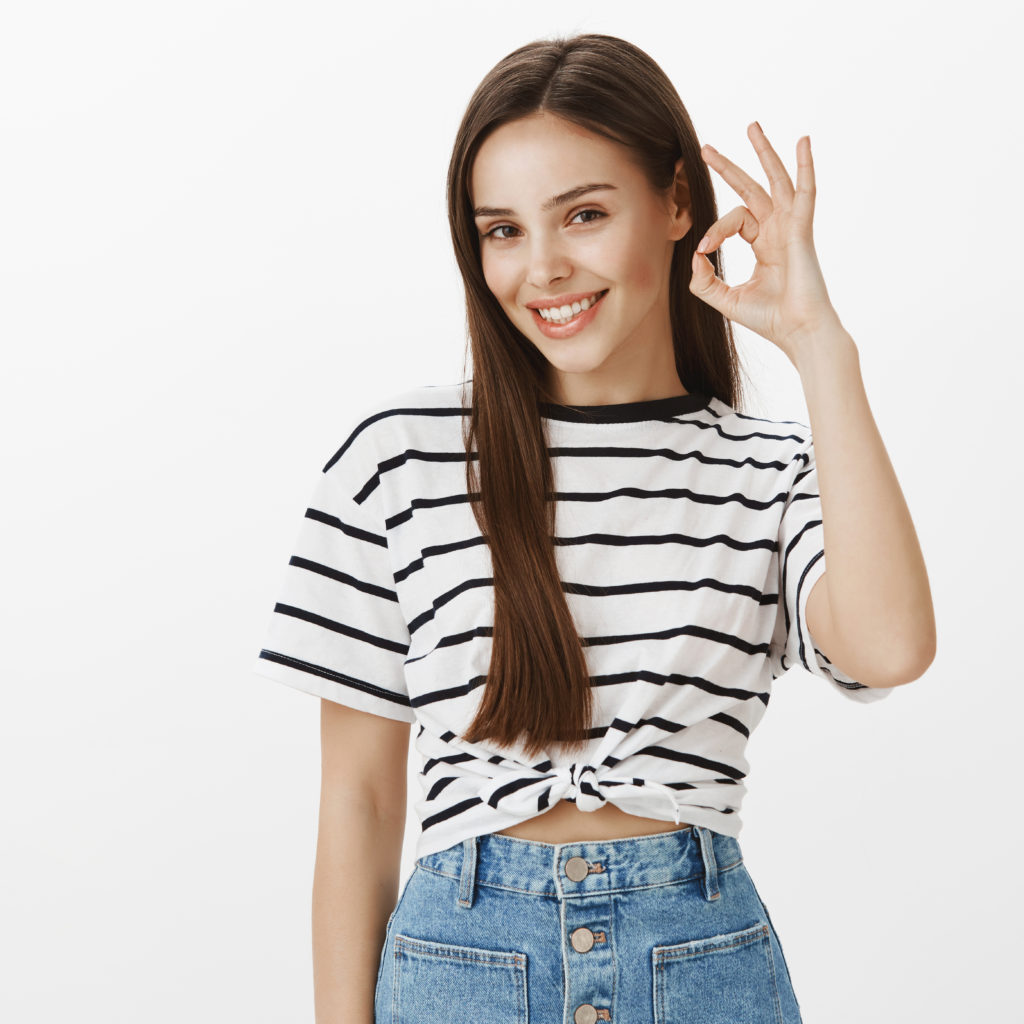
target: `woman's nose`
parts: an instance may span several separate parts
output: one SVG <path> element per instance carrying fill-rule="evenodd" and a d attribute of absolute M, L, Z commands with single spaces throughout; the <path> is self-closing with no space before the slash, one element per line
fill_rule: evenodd
<path fill-rule="evenodd" d="M 557 241 L 550 239 L 535 239 L 530 242 L 527 277 L 529 282 L 534 287 L 543 288 L 551 281 L 569 276 L 571 272 L 571 263 L 567 255 Z"/>

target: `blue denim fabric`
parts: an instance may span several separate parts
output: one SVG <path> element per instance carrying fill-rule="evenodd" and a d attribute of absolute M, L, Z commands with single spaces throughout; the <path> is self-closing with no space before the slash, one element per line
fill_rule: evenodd
<path fill-rule="evenodd" d="M 375 1024 L 594 1024 L 598 1021 L 643 1024 L 801 1024 L 800 1011 L 779 939 L 744 863 L 738 840 L 697 825 L 675 831 L 604 841 L 550 844 L 495 834 L 479 836 L 418 859 L 388 921 L 375 992 Z"/>

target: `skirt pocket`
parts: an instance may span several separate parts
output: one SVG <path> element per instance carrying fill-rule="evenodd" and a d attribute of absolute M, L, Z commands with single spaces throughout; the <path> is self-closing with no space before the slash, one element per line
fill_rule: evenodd
<path fill-rule="evenodd" d="M 500 1021 L 504 1024 L 527 1024 L 527 955 L 521 952 L 494 950 L 438 942 L 414 937 L 396 932 L 394 936 L 394 965 L 393 1024 L 478 1024 L 482 1021 Z"/>
<path fill-rule="evenodd" d="M 381 981 L 393 923 L 418 869 L 418 864 L 407 878 L 396 903 L 387 920 L 386 925 L 384 942 L 380 954 L 375 991 L 375 1004 L 380 991 Z"/>
<path fill-rule="evenodd" d="M 655 1024 L 759 1024 L 779 1024 L 783 1020 L 770 941 L 770 932 L 768 923 L 759 923 L 742 930 L 670 945 L 655 946 L 652 951 L 654 986 L 654 1018 Z"/>
<path fill-rule="evenodd" d="M 795 1001 L 799 1012 L 799 1003 L 792 985 L 792 981 L 782 944 L 777 931 L 774 927 L 768 908 L 761 897 L 752 879 L 747 873 L 751 886 L 760 905 L 763 910 L 773 934 L 777 945 L 782 968 L 785 974 L 785 982 L 792 993 L 794 1003 Z"/>

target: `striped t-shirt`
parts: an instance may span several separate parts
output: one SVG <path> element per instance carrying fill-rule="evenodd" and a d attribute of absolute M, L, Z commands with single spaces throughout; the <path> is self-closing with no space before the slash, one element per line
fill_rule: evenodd
<path fill-rule="evenodd" d="M 596 702 L 586 752 L 564 757 L 556 748 L 528 760 L 518 748 L 461 739 L 476 713 L 488 670 L 495 603 L 489 549 L 476 523 L 466 486 L 463 419 L 469 415 L 471 380 L 403 391 L 349 416 L 337 449 L 319 474 L 279 589 L 255 669 L 258 674 L 356 709 L 414 724 L 414 745 L 420 757 L 417 858 L 534 817 L 565 798 L 590 811 L 608 801 L 639 817 L 696 824 L 736 837 L 748 768 L 744 747 L 768 705 L 773 680 L 797 665 L 848 698 L 861 703 L 884 698 L 892 689 L 868 687 L 845 674 L 816 648 L 805 621 L 806 598 L 825 569 L 821 507 L 810 427 L 802 423 L 753 417 L 702 393 L 604 406 L 541 406 L 554 473 L 556 563 L 584 651 Z"/>

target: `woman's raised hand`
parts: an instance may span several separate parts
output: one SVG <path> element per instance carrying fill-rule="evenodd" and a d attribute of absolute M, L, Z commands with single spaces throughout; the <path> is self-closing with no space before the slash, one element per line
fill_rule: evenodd
<path fill-rule="evenodd" d="M 815 181 L 809 136 L 802 136 L 797 143 L 797 180 L 795 188 L 784 165 L 756 121 L 748 127 L 748 135 L 770 182 L 771 194 L 734 163 L 707 144 L 702 147 L 702 158 L 737 192 L 746 205 L 737 206 L 711 226 L 694 254 L 690 292 L 723 314 L 774 343 L 793 360 L 798 341 L 839 324 L 839 318 L 830 301 L 813 244 L 812 225 L 815 197 Z M 757 261 L 749 281 L 731 287 L 715 275 L 713 265 L 703 253 L 716 250 L 726 238 L 737 233 L 751 245 Z"/>

